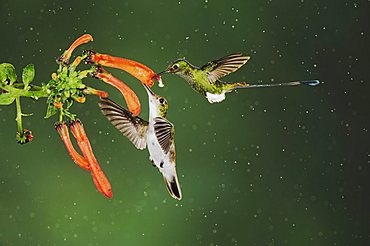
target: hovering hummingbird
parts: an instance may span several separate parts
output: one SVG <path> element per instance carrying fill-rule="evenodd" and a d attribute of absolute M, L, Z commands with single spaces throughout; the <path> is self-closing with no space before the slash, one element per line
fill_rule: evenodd
<path fill-rule="evenodd" d="M 135 147 L 141 150 L 147 147 L 150 155 L 149 159 L 150 159 L 153 165 L 157 167 L 162 174 L 168 190 L 171 196 L 176 199 L 181 200 L 182 195 L 176 172 L 175 162 L 176 156 L 174 138 L 174 125 L 165 118 L 168 110 L 168 104 L 166 99 L 153 93 L 147 85 L 143 84 L 148 94 L 149 100 L 149 122 L 137 116 L 133 116 L 132 113 L 125 109 L 108 98 L 100 98 L 99 106 L 102 112 L 115 127 L 135 145 Z"/>
<path fill-rule="evenodd" d="M 240 53 L 235 53 L 207 63 L 200 68 L 193 65 L 184 59 L 178 59 L 168 66 L 167 69 L 157 74 L 157 77 L 167 73 L 172 73 L 178 75 L 186 80 L 194 90 L 200 93 L 206 97 L 210 103 L 219 102 L 223 101 L 225 98 L 225 93 L 231 92 L 232 90 L 240 88 L 247 88 L 266 87 L 279 86 L 304 85 L 315 86 L 319 84 L 318 80 L 299 81 L 295 81 L 283 83 L 267 84 L 251 84 L 244 82 L 239 82 L 229 83 L 221 81 L 220 78 L 234 72 L 246 63 L 251 58 Z"/>

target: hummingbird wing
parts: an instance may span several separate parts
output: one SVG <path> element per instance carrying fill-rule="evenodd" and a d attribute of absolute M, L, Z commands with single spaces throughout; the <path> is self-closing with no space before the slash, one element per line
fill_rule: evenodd
<path fill-rule="evenodd" d="M 166 119 L 162 117 L 157 117 L 155 118 L 154 119 L 154 131 L 159 143 L 165 154 L 169 152 L 172 141 L 173 143 L 174 137 L 174 128 L 173 124 Z"/>
<path fill-rule="evenodd" d="M 247 62 L 250 58 L 249 56 L 246 56 L 240 53 L 236 53 L 221 58 L 217 60 L 211 61 L 201 67 L 201 70 L 207 72 L 210 83 L 212 84 L 221 78 L 237 70 Z"/>
<path fill-rule="evenodd" d="M 101 111 L 114 126 L 135 145 L 135 147 L 142 150 L 146 148 L 146 137 L 148 126 L 148 122 L 142 119 L 138 116 L 134 117 L 131 112 L 127 110 L 113 101 L 107 98 L 100 98 L 99 106 Z"/>

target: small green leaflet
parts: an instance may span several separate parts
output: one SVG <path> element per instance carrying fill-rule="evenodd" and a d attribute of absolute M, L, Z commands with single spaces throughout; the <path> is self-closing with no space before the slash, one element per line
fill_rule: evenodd
<path fill-rule="evenodd" d="M 28 84 L 32 82 L 34 78 L 35 74 L 34 65 L 32 64 L 27 65 L 23 70 L 22 77 L 23 82 L 26 88 L 28 85 Z"/>
<path fill-rule="evenodd" d="M 15 99 L 16 98 L 12 95 L 8 93 L 4 93 L 0 94 L 0 105 L 10 105 Z"/>
<path fill-rule="evenodd" d="M 4 63 L 0 64 L 0 82 L 5 82 L 8 78 L 11 84 L 15 82 L 17 78 L 16 72 L 15 71 L 15 67 L 11 64 L 7 63 Z"/>
<path fill-rule="evenodd" d="M 6 69 L 4 65 L 5 64 L 0 64 L 0 83 L 1 83 L 5 82 L 7 78 L 6 73 Z"/>
<path fill-rule="evenodd" d="M 47 109 L 46 116 L 44 118 L 46 119 L 54 115 L 58 112 L 58 109 L 55 108 L 53 104 L 54 103 L 49 103 Z"/>

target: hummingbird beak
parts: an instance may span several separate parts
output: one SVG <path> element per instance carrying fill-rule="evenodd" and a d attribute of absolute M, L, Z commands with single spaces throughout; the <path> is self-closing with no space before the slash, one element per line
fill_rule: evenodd
<path fill-rule="evenodd" d="M 145 84 L 143 84 L 143 85 L 147 92 L 149 96 L 155 96 L 154 92 Z"/>
<path fill-rule="evenodd" d="M 163 76 L 161 75 L 166 74 L 170 72 L 170 71 L 167 67 L 167 69 L 157 74 L 157 76 Z"/>

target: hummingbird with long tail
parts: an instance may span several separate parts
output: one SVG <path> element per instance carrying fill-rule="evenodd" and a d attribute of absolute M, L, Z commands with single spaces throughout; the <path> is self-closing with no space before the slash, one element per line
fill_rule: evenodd
<path fill-rule="evenodd" d="M 155 94 L 147 85 L 143 84 L 147 92 L 149 99 L 149 121 L 146 121 L 137 116 L 133 116 L 132 113 L 108 98 L 101 98 L 99 104 L 101 111 L 116 128 L 134 144 L 136 148 L 141 150 L 147 147 L 150 155 L 149 159 L 155 167 L 157 167 L 163 176 L 167 188 L 171 196 L 178 200 L 182 200 L 182 194 L 178 180 L 176 170 L 176 155 L 174 139 L 174 125 L 165 118 L 168 110 L 168 103 L 165 98 Z"/>
<path fill-rule="evenodd" d="M 235 83 L 224 82 L 220 80 L 223 77 L 238 70 L 242 66 L 251 58 L 240 53 L 235 53 L 207 63 L 200 68 L 193 65 L 185 59 L 180 59 L 176 60 L 163 71 L 157 74 L 157 77 L 167 73 L 175 74 L 186 80 L 194 90 L 205 96 L 210 103 L 220 102 L 225 100 L 225 94 L 240 88 L 255 88 L 279 86 L 285 86 L 302 85 L 315 86 L 320 83 L 318 80 L 294 81 L 282 83 L 266 84 L 252 84 L 245 82 L 233 82 Z"/>

